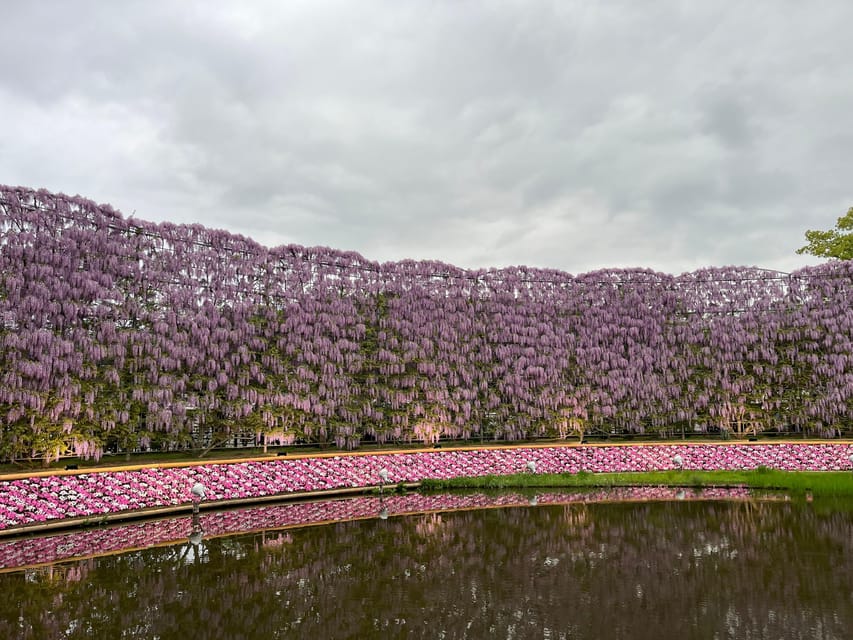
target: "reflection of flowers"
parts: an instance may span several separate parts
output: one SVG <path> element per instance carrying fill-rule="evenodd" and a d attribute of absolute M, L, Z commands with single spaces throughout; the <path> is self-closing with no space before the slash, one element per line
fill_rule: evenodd
<path fill-rule="evenodd" d="M 198 518 L 206 537 L 235 533 L 376 517 L 382 508 L 391 516 L 423 511 L 429 513 L 416 528 L 423 538 L 439 534 L 443 528 L 443 517 L 437 512 L 498 506 L 507 507 L 528 505 L 528 496 L 513 492 L 496 495 L 487 495 L 482 493 L 421 495 L 417 493 L 384 497 L 370 496 L 321 502 L 292 503 L 202 514 Z M 166 544 L 184 540 L 193 532 L 192 518 L 173 518 L 164 520 L 141 522 L 102 529 L 92 529 L 46 537 L 12 540 L 0 543 L 0 568 L 24 566 L 159 544 Z M 558 491 L 538 494 L 538 504 L 578 504 L 604 500 L 633 501 L 672 500 L 679 489 L 663 487 L 623 487 L 590 491 Z M 749 497 L 749 490 L 744 488 L 712 488 L 686 494 L 688 499 L 728 499 Z M 265 533 L 265 546 L 278 546 L 291 542 L 290 534 L 284 532 Z"/>
<path fill-rule="evenodd" d="M 264 547 L 271 548 L 282 547 L 291 543 L 292 543 L 292 537 L 289 533 L 281 532 L 279 533 L 265 534 L 262 543 Z"/>
<path fill-rule="evenodd" d="M 782 444 L 761 445 L 731 444 L 566 447 L 494 448 L 475 450 L 447 450 L 391 454 L 279 459 L 181 468 L 151 468 L 128 471 L 96 472 L 64 476 L 36 477 L 0 482 L 0 529 L 65 518 L 86 517 L 137 509 L 190 504 L 190 488 L 198 481 L 206 487 L 206 500 L 212 502 L 333 489 L 374 486 L 382 468 L 395 482 L 415 482 L 428 478 L 512 474 L 532 463 L 538 473 L 556 473 L 646 471 L 671 469 L 675 458 L 680 459 L 682 468 L 699 470 L 773 468 L 785 470 L 847 470 L 853 466 L 850 457 L 853 447 L 846 444 Z"/>
<path fill-rule="evenodd" d="M 440 513 L 431 513 L 418 521 L 415 526 L 415 529 L 418 534 L 423 537 L 429 537 L 434 535 L 439 532 L 443 524 L 443 520 Z"/>
<path fill-rule="evenodd" d="M 443 523 L 435 534 L 424 538 L 417 526 L 431 515 L 400 517 L 397 509 L 444 502 L 444 496 L 392 496 L 386 501 L 391 515 L 387 521 L 376 520 L 377 495 L 321 505 L 280 505 L 206 516 L 205 528 L 227 520 L 238 528 L 243 518 L 259 523 L 294 517 L 367 512 L 366 520 L 300 529 L 261 530 L 238 536 L 204 538 L 210 564 L 206 568 L 187 561 L 185 538 L 125 553 L 59 563 L 60 572 L 48 583 L 40 567 L 0 574 L 0 586 L 13 596 L 0 601 L 0 637 L 23 637 L 21 629 L 34 629 L 30 637 L 58 638 L 80 628 L 93 637 L 113 637 L 126 628 L 146 637 L 168 637 L 172 629 L 193 628 L 193 637 L 214 639 L 246 636 L 247 619 L 256 637 L 363 637 L 370 634 L 372 620 L 380 620 L 380 635 L 418 637 L 548 636 L 546 629 L 575 629 L 583 637 L 627 636 L 641 619 L 651 625 L 648 637 L 684 637 L 685 618 L 675 616 L 673 607 L 682 608 L 708 632 L 725 638 L 735 616 L 738 630 L 760 630 L 766 638 L 813 637 L 816 627 L 828 638 L 844 638 L 853 621 L 848 592 L 853 576 L 853 519 L 839 511 L 755 500 L 709 501 L 701 504 L 641 502 L 611 506 L 576 502 L 551 508 L 528 508 L 522 495 L 499 497 L 520 503 L 514 508 L 441 512 Z M 90 577 L 77 583 L 60 580 L 63 566 L 92 565 Z M 618 630 L 603 612 L 605 603 L 615 602 L 626 614 Z M 565 510 L 587 511 L 581 527 L 566 526 Z M 674 492 L 644 488 L 615 494 L 670 497 Z M 468 504 L 489 501 L 485 496 L 455 494 L 451 499 Z M 542 501 L 584 500 L 583 494 L 543 496 Z M 281 547 L 267 542 L 281 533 L 292 537 Z M 157 523 L 150 522 L 151 543 L 157 544 Z M 62 607 L 53 606 L 51 597 L 58 592 L 64 599 Z M 35 539 L 31 542 L 50 552 L 49 544 Z M 395 619 L 407 619 L 405 627 L 395 627 Z M 120 539 L 123 527 L 109 530 Z M 595 606 L 568 606 L 589 601 Z"/>

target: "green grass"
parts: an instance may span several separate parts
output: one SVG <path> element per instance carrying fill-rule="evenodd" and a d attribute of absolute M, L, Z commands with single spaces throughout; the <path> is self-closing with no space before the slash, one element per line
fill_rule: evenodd
<path fill-rule="evenodd" d="M 638 486 L 675 486 L 699 488 L 705 487 L 740 486 L 768 490 L 784 490 L 796 494 L 808 494 L 826 496 L 853 496 L 853 472 L 790 472 L 759 468 L 751 471 L 676 471 L 621 473 L 536 474 L 526 473 L 500 476 L 494 475 L 474 477 L 465 477 L 443 480 L 423 480 L 421 488 L 434 490 L 453 489 L 568 488 Z"/>

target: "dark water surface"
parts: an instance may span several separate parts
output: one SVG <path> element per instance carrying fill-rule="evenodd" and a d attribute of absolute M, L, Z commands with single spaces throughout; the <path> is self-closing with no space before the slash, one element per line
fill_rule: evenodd
<path fill-rule="evenodd" d="M 196 547 L 187 542 L 0 574 L 0 638 L 117 638 L 173 639 L 371 638 L 724 639 L 853 639 L 853 503 L 716 502 L 598 503 L 520 507 L 397 517 L 207 539 Z"/>

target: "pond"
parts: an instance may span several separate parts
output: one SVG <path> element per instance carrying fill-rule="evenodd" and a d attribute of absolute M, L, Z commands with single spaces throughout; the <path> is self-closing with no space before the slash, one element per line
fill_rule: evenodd
<path fill-rule="evenodd" d="M 175 541 L 159 541 L 148 528 L 149 542 L 107 555 L 96 554 L 37 566 L 6 567 L 0 575 L 0 638 L 211 638 L 405 638 L 797 639 L 849 639 L 853 619 L 853 503 L 749 498 L 636 501 L 609 500 L 600 491 L 592 499 L 579 494 L 502 497 L 459 495 L 418 499 L 457 505 L 456 510 L 404 515 L 412 506 L 399 497 L 332 503 L 329 521 L 342 509 L 367 509 L 357 519 L 321 524 L 271 528 L 235 535 L 210 535 L 214 520 L 195 522 L 207 531 Z M 55 553 L 86 532 L 44 539 Z M 301 505 L 313 509 L 315 523 L 323 522 L 325 506 Z M 119 532 L 103 528 L 104 540 L 121 538 Z M 18 542 L 28 549 L 38 548 L 40 538 Z M 238 520 L 253 521 L 250 512 L 233 512 Z"/>

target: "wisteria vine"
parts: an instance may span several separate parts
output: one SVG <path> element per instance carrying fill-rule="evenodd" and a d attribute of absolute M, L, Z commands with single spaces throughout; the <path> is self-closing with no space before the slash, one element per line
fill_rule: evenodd
<path fill-rule="evenodd" d="M 670 434 L 711 430 L 739 436 L 782 427 L 830 437 L 850 427 L 853 405 L 853 262 L 834 262 L 785 274 L 749 267 L 708 268 L 676 276 L 640 269 L 605 270 L 575 276 L 559 271 L 521 267 L 472 271 L 437 262 L 375 263 L 350 252 L 290 245 L 268 249 L 245 237 L 196 225 L 157 224 L 131 218 L 85 199 L 22 188 L 0 188 L 0 460 L 39 456 L 47 462 L 69 451 L 83 457 L 99 457 L 106 445 L 120 450 L 205 448 L 239 435 L 281 445 L 305 440 L 353 448 L 365 441 L 436 441 L 441 438 L 508 439 L 581 436 L 590 432 Z"/>

